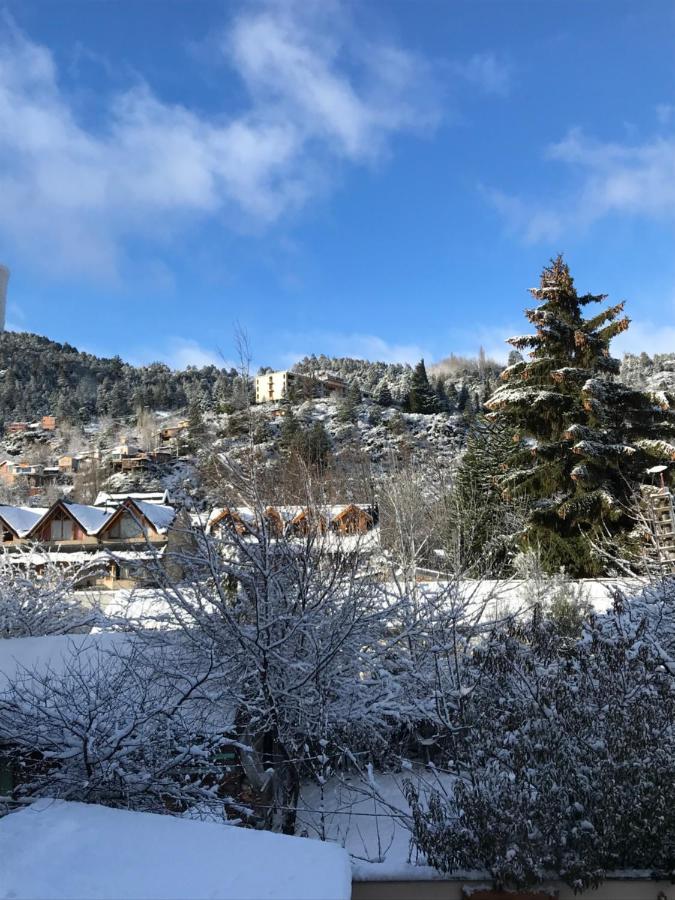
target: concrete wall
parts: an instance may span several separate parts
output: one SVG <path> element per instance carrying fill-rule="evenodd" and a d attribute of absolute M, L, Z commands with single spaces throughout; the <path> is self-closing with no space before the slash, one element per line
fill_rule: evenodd
<path fill-rule="evenodd" d="M 472 891 L 476 891 L 481 882 L 437 880 L 439 881 L 354 881 L 352 887 L 352 900 L 470 900 Z M 575 895 L 571 888 L 561 883 L 552 884 L 553 892 L 534 889 L 530 894 L 531 900 L 541 900 L 549 895 L 560 900 L 577 900 L 581 897 L 590 900 L 675 900 L 675 885 L 665 881 L 613 879 L 605 881 L 598 890 L 589 890 L 580 895 Z M 483 894 L 482 897 L 506 900 L 523 900 L 529 895 L 525 892 Z M 468 893 L 462 891 L 466 886 Z"/>

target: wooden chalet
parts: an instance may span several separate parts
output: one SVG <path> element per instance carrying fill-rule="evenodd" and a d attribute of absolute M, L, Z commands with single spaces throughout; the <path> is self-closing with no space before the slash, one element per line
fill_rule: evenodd
<path fill-rule="evenodd" d="M 166 568 L 174 578 L 182 575 L 169 560 L 173 548 L 184 550 L 190 533 L 182 514 L 178 514 L 173 507 L 127 497 L 114 506 L 87 506 L 59 500 L 48 509 L 0 506 L 0 532 L 4 549 L 17 552 L 11 561 L 40 572 L 47 564 L 92 566 L 92 575 L 83 580 L 80 587 L 127 587 L 139 582 L 146 582 L 153 572 L 152 565 L 161 557 L 166 557 Z"/>
<path fill-rule="evenodd" d="M 322 534 L 326 533 L 328 526 L 327 516 L 322 511 L 308 507 L 300 510 L 292 519 L 290 523 L 290 528 L 294 534 L 305 536 L 312 532 L 317 532 Z"/>
<path fill-rule="evenodd" d="M 253 527 L 261 514 L 274 537 L 286 535 L 305 536 L 315 531 L 321 534 L 332 532 L 345 536 L 365 534 L 373 529 L 377 524 L 377 509 L 370 506 L 351 503 L 346 505 L 309 507 L 293 507 L 277 505 L 267 506 L 262 514 L 249 507 L 226 507 L 213 510 L 206 525 L 206 532 L 214 534 L 223 526 L 234 528 L 238 534 L 244 534 Z"/>
<path fill-rule="evenodd" d="M 367 507 L 362 507 L 352 503 L 331 517 L 331 528 L 341 534 L 364 534 L 369 531 L 374 527 L 375 521 L 374 513 Z"/>

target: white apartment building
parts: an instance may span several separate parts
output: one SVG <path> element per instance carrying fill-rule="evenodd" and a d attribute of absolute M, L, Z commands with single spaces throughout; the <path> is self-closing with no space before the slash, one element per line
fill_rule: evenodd
<path fill-rule="evenodd" d="M 305 376 L 299 374 L 288 370 L 272 372 L 256 376 L 255 381 L 256 403 L 263 403 L 267 402 L 280 401 L 287 398 L 289 390 L 295 385 L 308 380 Z"/>
<path fill-rule="evenodd" d="M 288 370 L 283 370 L 256 376 L 255 381 L 255 389 L 256 403 L 262 403 L 280 401 L 287 398 L 290 390 L 294 387 L 299 388 L 304 385 L 310 390 L 314 388 L 324 395 L 343 396 L 347 391 L 347 384 L 340 378 L 330 373 L 323 372 L 317 373 L 312 377 Z"/>

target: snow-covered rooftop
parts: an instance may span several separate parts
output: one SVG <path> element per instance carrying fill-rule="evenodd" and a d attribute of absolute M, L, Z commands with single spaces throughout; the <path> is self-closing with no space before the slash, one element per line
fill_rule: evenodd
<path fill-rule="evenodd" d="M 79 504 L 69 503 L 64 504 L 69 511 L 80 524 L 88 535 L 95 535 L 113 514 L 114 510 Z"/>
<path fill-rule="evenodd" d="M 37 508 L 6 506 L 0 506 L 0 516 L 16 533 L 21 538 L 25 537 L 34 527 L 45 514 L 48 510 L 45 508 Z"/>
<path fill-rule="evenodd" d="M 134 504 L 145 517 L 156 529 L 161 534 L 165 533 L 174 521 L 176 514 L 176 510 L 172 507 L 144 501 L 134 500 Z"/>
<path fill-rule="evenodd" d="M 109 900 L 178 900 L 200 898 L 215 900 L 347 900 L 351 895 L 351 874 L 348 854 L 338 845 L 214 823 L 63 801 L 40 800 L 28 808 L 0 819 L 0 842 L 3 858 L 0 874 L 0 895 L 18 900 L 37 897 L 56 900 Z"/>
<path fill-rule="evenodd" d="M 154 492 L 132 492 L 112 493 L 102 491 L 98 493 L 94 502 L 95 507 L 113 505 L 120 503 L 126 499 L 161 505 L 168 505 L 169 501 L 169 495 L 167 490 Z"/>

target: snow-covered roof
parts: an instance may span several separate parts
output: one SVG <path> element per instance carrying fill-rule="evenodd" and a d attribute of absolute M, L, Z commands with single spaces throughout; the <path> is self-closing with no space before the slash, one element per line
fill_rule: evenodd
<path fill-rule="evenodd" d="M 135 500 L 133 502 L 135 506 L 160 534 L 165 534 L 172 524 L 176 516 L 176 511 L 173 507 Z"/>
<path fill-rule="evenodd" d="M 161 505 L 168 505 L 169 501 L 169 495 L 167 490 L 156 492 L 133 492 L 111 493 L 103 491 L 99 492 L 94 502 L 94 506 L 105 506 L 120 503 L 127 499 Z"/>
<path fill-rule="evenodd" d="M 86 532 L 89 535 L 96 535 L 113 514 L 114 510 L 100 507 L 69 503 L 64 503 L 64 505 Z"/>
<path fill-rule="evenodd" d="M 300 505 L 276 505 L 272 504 L 264 508 L 265 513 L 278 514 L 284 522 L 289 523 L 310 509 L 316 511 L 328 524 L 352 507 L 362 510 L 368 515 L 372 517 L 373 511 L 371 504 L 351 503 L 328 505 L 323 504 L 314 508 Z M 238 517 L 243 522 L 254 523 L 257 517 L 254 509 L 250 507 L 242 507 L 233 506 L 214 508 L 209 515 L 206 525 L 207 533 L 225 512 Z"/>
<path fill-rule="evenodd" d="M 48 511 L 47 508 L 29 507 L 0 506 L 0 516 L 21 539 L 29 533 Z"/>
<path fill-rule="evenodd" d="M 3 848 L 2 881 L 3 895 L 14 899 L 43 898 L 142 900 L 204 898 L 222 900 L 347 900 L 351 895 L 351 873 L 348 852 L 335 844 L 210 822 L 61 801 L 43 800 L 0 820 L 0 842 Z"/>

